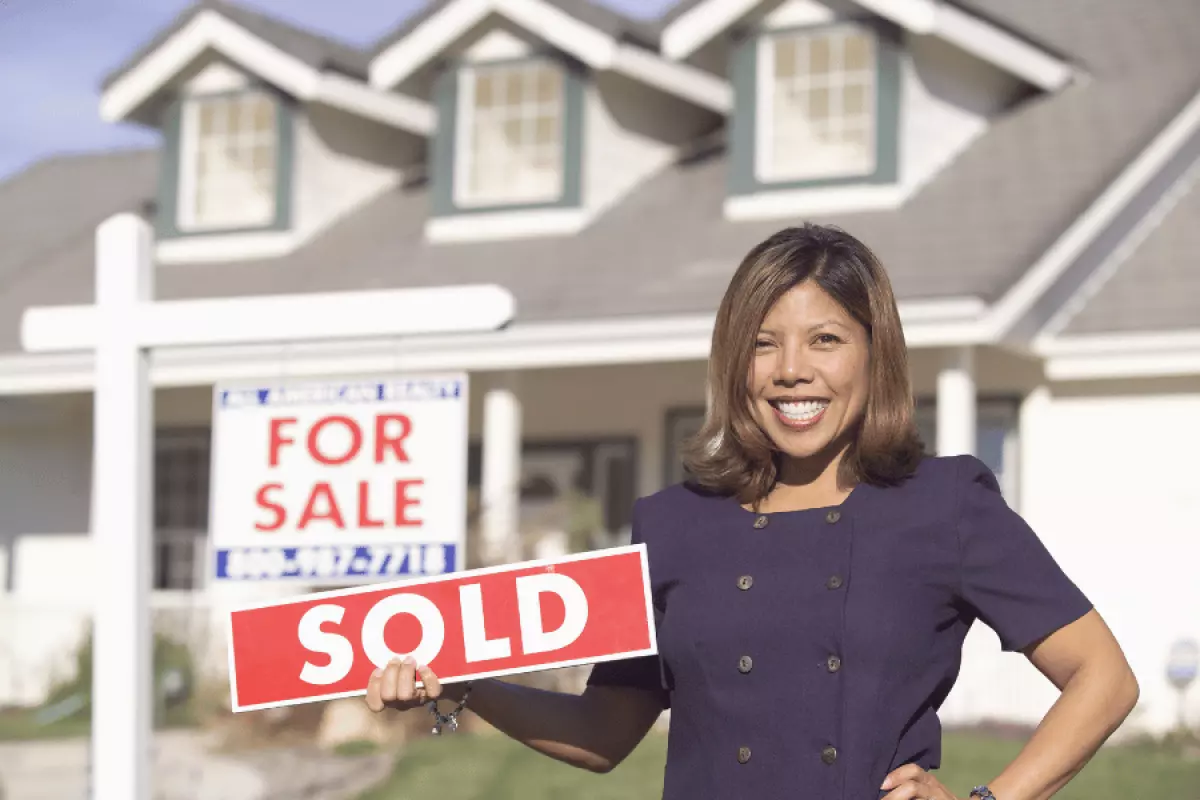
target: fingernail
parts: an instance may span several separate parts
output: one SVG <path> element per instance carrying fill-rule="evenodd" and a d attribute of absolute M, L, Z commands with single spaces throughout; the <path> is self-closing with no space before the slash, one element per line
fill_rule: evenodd
<path fill-rule="evenodd" d="M 890 778 L 884 781 L 880 788 L 882 790 L 887 790 L 891 788 Z"/>
<path fill-rule="evenodd" d="M 372 674 L 372 676 L 377 678 L 382 676 L 384 670 L 381 668 L 376 668 Z"/>
<path fill-rule="evenodd" d="M 404 658 L 404 665 L 415 665 L 416 663 L 414 658 L 410 655 Z"/>

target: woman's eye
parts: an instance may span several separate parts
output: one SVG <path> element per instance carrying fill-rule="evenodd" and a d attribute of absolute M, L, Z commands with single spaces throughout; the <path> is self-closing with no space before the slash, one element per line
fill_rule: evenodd
<path fill-rule="evenodd" d="M 760 339 L 756 341 L 756 348 L 760 349 L 768 347 L 772 344 L 770 340 Z"/>
<path fill-rule="evenodd" d="M 817 343 L 824 345 L 830 345 L 838 343 L 840 341 L 836 335 L 826 333 L 824 334 L 819 334 L 816 338 Z"/>

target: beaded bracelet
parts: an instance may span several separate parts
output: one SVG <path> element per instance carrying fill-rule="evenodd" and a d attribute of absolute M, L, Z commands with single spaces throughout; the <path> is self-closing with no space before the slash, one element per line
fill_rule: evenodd
<path fill-rule="evenodd" d="M 458 725 L 458 716 L 465 707 L 473 685 L 468 681 L 463 696 L 455 708 L 446 715 L 442 715 L 437 709 L 437 700 L 429 700 L 428 707 L 435 720 L 432 735 L 440 735 L 444 726 L 448 726 L 451 733 L 457 731 Z"/>

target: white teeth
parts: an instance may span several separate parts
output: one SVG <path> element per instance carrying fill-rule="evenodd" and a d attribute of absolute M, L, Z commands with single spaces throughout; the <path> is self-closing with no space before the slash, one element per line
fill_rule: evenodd
<path fill-rule="evenodd" d="M 776 407 L 789 419 L 799 421 L 811 419 L 828 407 L 828 401 L 814 401 L 786 402 L 778 402 Z"/>

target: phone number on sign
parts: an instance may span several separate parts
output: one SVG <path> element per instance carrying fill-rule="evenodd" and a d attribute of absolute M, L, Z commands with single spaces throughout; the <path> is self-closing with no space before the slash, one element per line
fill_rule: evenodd
<path fill-rule="evenodd" d="M 360 545 L 221 549 L 216 552 L 216 575 L 218 579 L 241 580 L 364 578 L 446 574 L 455 569 L 456 546 L 452 544 L 416 544 L 412 545 Z"/>

